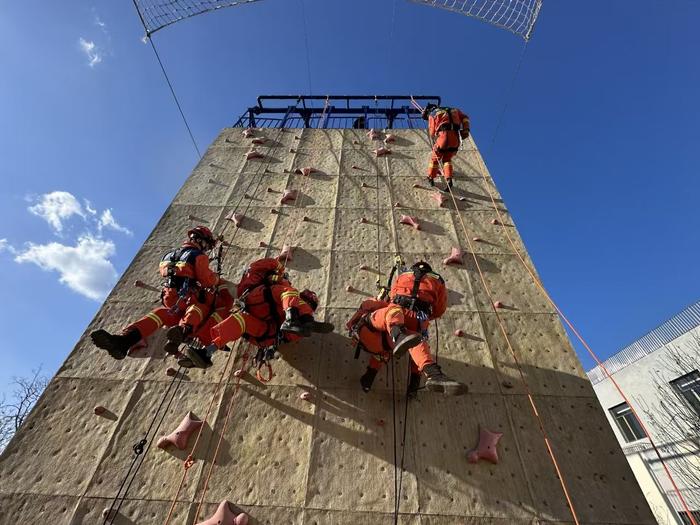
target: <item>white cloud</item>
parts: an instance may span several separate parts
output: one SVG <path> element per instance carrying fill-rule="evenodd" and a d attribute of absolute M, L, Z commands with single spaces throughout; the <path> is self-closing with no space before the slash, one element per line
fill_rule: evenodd
<path fill-rule="evenodd" d="M 83 199 L 84 201 L 85 209 L 88 213 L 92 215 L 96 215 L 97 214 L 97 210 L 92 207 L 92 203 L 87 199 Z"/>
<path fill-rule="evenodd" d="M 79 38 L 79 43 L 81 50 L 85 53 L 88 58 L 88 66 L 93 67 L 98 63 L 102 62 L 103 55 L 101 51 L 93 41 L 87 40 L 82 37 Z"/>
<path fill-rule="evenodd" d="M 115 219 L 110 208 L 103 211 L 98 223 L 98 229 L 101 233 L 105 228 L 120 232 L 130 236 L 132 235 L 132 232 L 127 228 L 119 224 Z"/>
<path fill-rule="evenodd" d="M 64 221 L 74 215 L 77 215 L 85 219 L 85 214 L 79 201 L 71 193 L 63 191 L 54 191 L 41 196 L 38 203 L 28 208 L 31 213 L 46 220 L 56 233 L 60 233 L 63 231 Z"/>
<path fill-rule="evenodd" d="M 94 300 L 99 300 L 105 297 L 117 279 L 117 272 L 109 258 L 116 253 L 114 242 L 94 237 L 88 233 L 78 238 L 76 246 L 70 246 L 55 242 L 41 245 L 29 243 L 24 251 L 18 253 L 14 260 L 18 263 L 33 263 L 45 271 L 55 271 L 59 273 L 59 281 L 78 293 Z"/>
<path fill-rule="evenodd" d="M 13 246 L 11 246 L 6 238 L 0 238 L 0 253 L 6 251 L 10 253 L 15 253 Z"/>

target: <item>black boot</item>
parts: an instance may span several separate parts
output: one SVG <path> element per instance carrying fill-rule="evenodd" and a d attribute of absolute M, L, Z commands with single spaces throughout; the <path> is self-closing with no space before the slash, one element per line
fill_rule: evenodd
<path fill-rule="evenodd" d="M 361 376 L 360 381 L 362 388 L 363 392 L 367 393 L 370 391 L 378 371 L 374 368 L 368 367 L 365 373 Z"/>
<path fill-rule="evenodd" d="M 303 335 L 309 337 L 313 331 L 313 333 L 330 333 L 334 331 L 334 326 L 332 323 L 320 322 L 315 320 L 312 315 L 308 314 L 300 316 L 299 320 L 303 328 Z"/>
<path fill-rule="evenodd" d="M 409 399 L 413 399 L 417 397 L 417 393 L 420 388 L 421 378 L 421 374 L 412 372 L 409 379 L 407 390 L 407 396 Z"/>
<path fill-rule="evenodd" d="M 176 325 L 168 329 L 166 333 L 167 341 L 164 347 L 165 352 L 171 355 L 179 355 L 179 345 L 188 337 L 192 330 L 191 326 L 187 325 Z"/>
<path fill-rule="evenodd" d="M 423 370 L 427 377 L 426 386 L 428 390 L 435 392 L 441 392 L 445 394 L 453 396 L 466 394 L 468 390 L 467 386 L 463 384 L 451 379 L 443 373 L 439 365 L 433 363 L 425 366 Z"/>
<path fill-rule="evenodd" d="M 446 193 L 450 193 L 451 188 L 453 188 L 453 182 L 452 178 L 448 178 L 450 179 L 446 179 L 446 185 L 444 189 L 442 191 Z"/>
<path fill-rule="evenodd" d="M 391 330 L 391 335 L 394 345 L 393 354 L 397 359 L 401 357 L 410 349 L 418 345 L 422 339 L 420 335 L 414 333 L 406 334 L 403 326 L 394 326 Z"/>
<path fill-rule="evenodd" d="M 435 182 L 433 178 L 428 177 L 428 179 L 427 179 L 430 186 L 433 187 L 435 186 Z"/>
<path fill-rule="evenodd" d="M 90 336 L 94 344 L 98 347 L 107 351 L 111 357 L 118 360 L 122 360 L 127 356 L 128 350 L 142 339 L 140 332 L 135 328 L 123 334 L 111 334 L 105 330 L 100 329 L 92 332 Z"/>
<path fill-rule="evenodd" d="M 188 346 L 185 351 L 186 356 L 177 361 L 179 365 L 185 368 L 193 368 L 193 367 L 206 369 L 213 365 L 211 357 L 217 349 L 216 345 L 213 344 L 203 348 Z"/>
<path fill-rule="evenodd" d="M 311 335 L 311 330 L 303 325 L 300 318 L 298 310 L 296 307 L 290 307 L 285 312 L 285 319 L 280 328 L 281 331 L 290 332 L 298 334 L 307 337 Z"/>

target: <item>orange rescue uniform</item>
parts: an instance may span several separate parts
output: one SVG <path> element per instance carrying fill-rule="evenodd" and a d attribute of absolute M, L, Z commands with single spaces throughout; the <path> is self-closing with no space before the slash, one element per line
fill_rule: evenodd
<path fill-rule="evenodd" d="M 470 126 L 469 117 L 457 108 L 442 108 L 438 107 L 429 115 L 429 134 L 435 140 L 428 168 L 428 177 L 433 180 L 438 174 L 441 162 L 443 166 L 443 174 L 446 179 L 451 179 L 453 175 L 452 159 L 460 147 L 460 136 L 465 139 L 469 136 Z"/>
<path fill-rule="evenodd" d="M 125 328 L 125 333 L 136 328 L 144 339 L 163 326 L 170 327 L 179 324 L 183 326 L 188 325 L 196 330 L 209 313 L 214 301 L 214 293 L 203 289 L 218 286 L 220 279 L 216 272 L 210 269 L 208 256 L 192 243 L 186 242 L 181 248 L 165 254 L 160 263 L 159 269 L 161 276 L 167 279 L 161 294 L 162 307 L 157 308 L 140 319 Z M 225 306 L 224 302 L 220 302 L 218 293 L 217 298 L 217 306 Z"/>

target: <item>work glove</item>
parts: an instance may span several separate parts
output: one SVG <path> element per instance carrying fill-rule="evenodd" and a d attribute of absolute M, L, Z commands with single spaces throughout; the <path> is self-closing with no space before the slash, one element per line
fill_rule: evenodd
<path fill-rule="evenodd" d="M 460 130 L 460 135 L 463 140 L 465 140 L 469 137 L 470 133 L 469 130 Z"/>

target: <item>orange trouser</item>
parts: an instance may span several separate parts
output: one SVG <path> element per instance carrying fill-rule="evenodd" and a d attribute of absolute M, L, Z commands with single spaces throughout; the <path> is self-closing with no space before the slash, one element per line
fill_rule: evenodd
<path fill-rule="evenodd" d="M 440 152 L 432 151 L 430 161 L 428 167 L 428 178 L 433 179 L 439 174 L 440 168 L 440 162 L 442 162 L 443 170 L 443 174 L 446 179 L 451 179 L 453 175 L 453 168 L 451 160 L 457 152 Z"/>
<path fill-rule="evenodd" d="M 393 344 L 390 336 L 391 328 L 395 326 L 403 326 L 409 331 L 420 333 L 427 328 L 428 320 L 420 321 L 414 311 L 393 304 L 386 307 L 376 310 L 369 315 L 369 326 L 363 325 L 358 334 L 360 341 L 365 348 L 374 355 L 370 359 L 369 364 L 370 368 L 380 369 L 385 361 L 390 358 Z M 435 362 L 430 350 L 429 344 L 424 340 L 416 346 L 408 350 L 412 360 L 412 371 L 421 372 L 425 366 Z"/>
<path fill-rule="evenodd" d="M 233 313 L 210 329 L 210 339 L 218 348 L 222 348 L 227 343 L 235 341 L 239 339 L 245 334 L 252 338 L 260 338 L 266 335 L 269 331 L 269 323 L 253 316 L 248 313 L 239 311 Z"/>
<path fill-rule="evenodd" d="M 180 298 L 174 288 L 164 288 L 162 295 L 162 307 L 157 308 L 137 321 L 126 327 L 126 331 L 136 328 L 144 339 L 163 326 L 170 327 L 178 324 L 182 326 L 188 325 L 196 329 L 205 317 L 209 314 L 210 306 L 213 301 L 213 296 L 212 292 L 205 292 L 205 302 L 198 301 L 198 292 L 191 292 Z"/>

